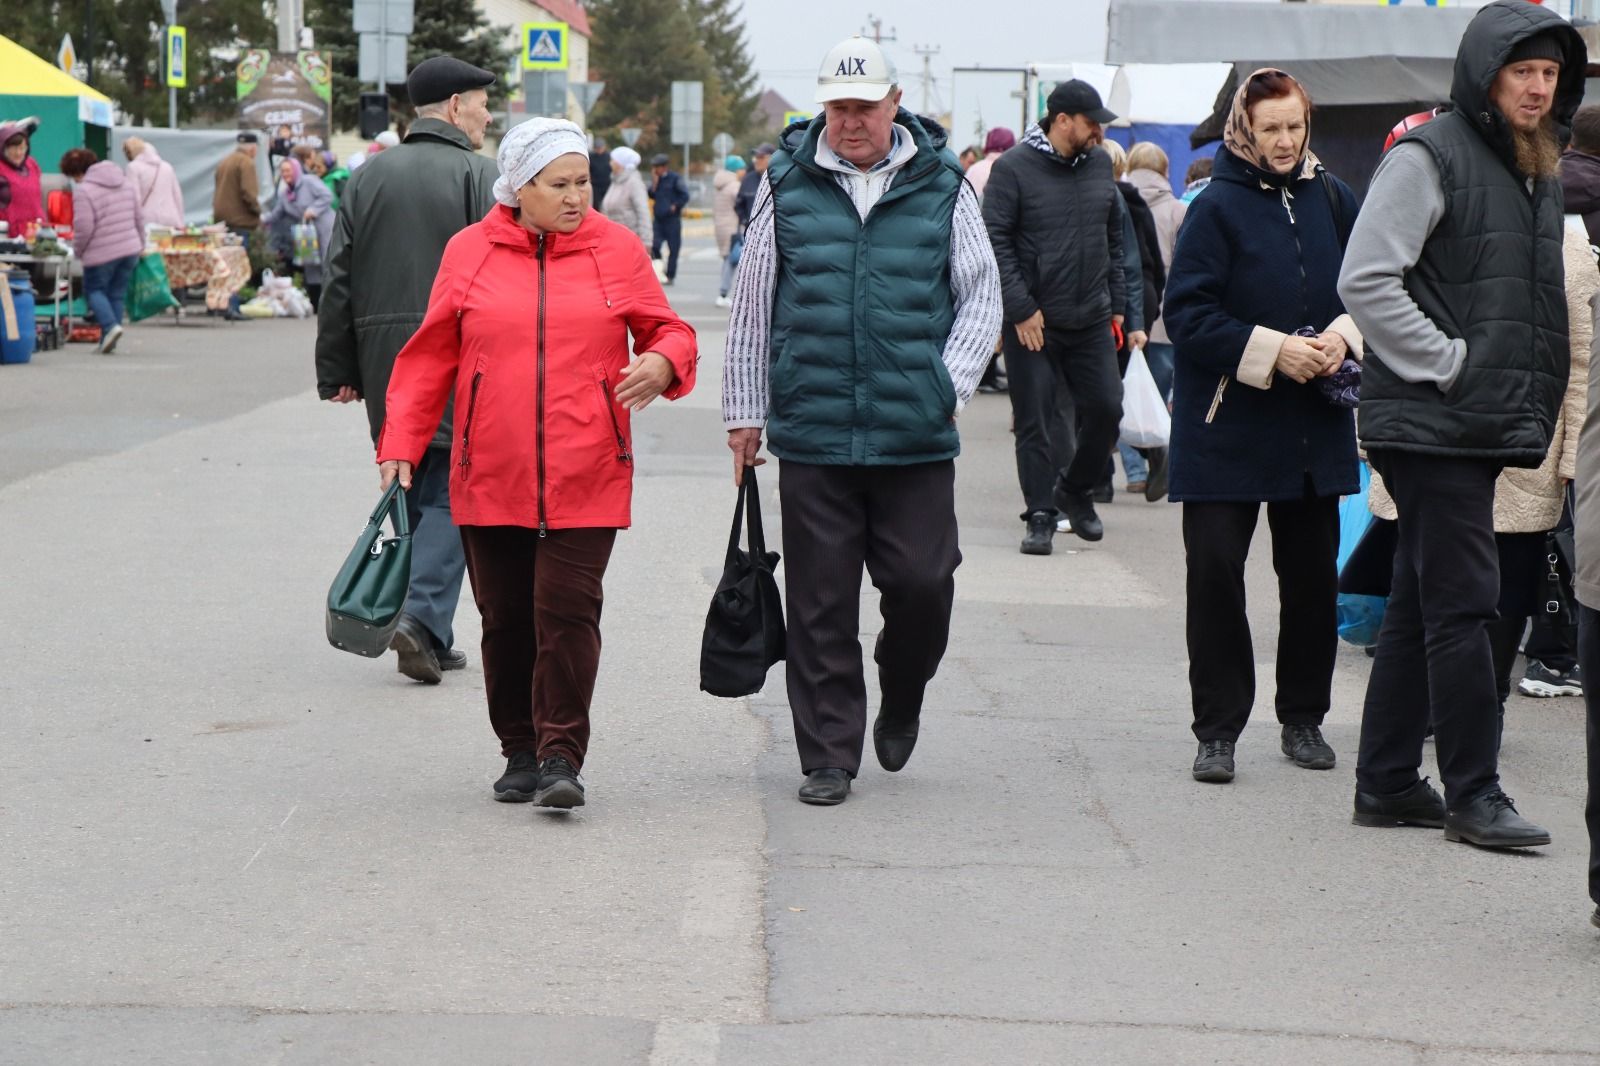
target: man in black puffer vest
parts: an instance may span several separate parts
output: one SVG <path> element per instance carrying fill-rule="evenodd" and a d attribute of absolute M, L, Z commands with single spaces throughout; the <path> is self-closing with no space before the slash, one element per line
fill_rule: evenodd
<path fill-rule="evenodd" d="M 1399 510 L 1399 538 L 1393 586 L 1367 693 L 1357 770 L 1356 824 L 1443 826 L 1446 837 L 1491 848 L 1549 844 L 1549 832 L 1519 816 L 1498 778 L 1499 710 L 1487 625 L 1497 618 L 1499 575 L 1492 516 L 1495 480 L 1504 467 L 1537 467 L 1545 458 L 1568 373 L 1561 195 L 1555 168 L 1583 94 L 1587 50 L 1576 31 L 1553 12 L 1524 0 L 1497 0 L 1476 14 L 1458 48 L 1450 110 L 1401 138 L 1380 165 L 1349 243 L 1339 293 L 1367 341 L 1358 432 L 1373 464 L 1390 488 Z M 1418 774 L 1429 716 L 1435 728 L 1443 798 Z"/>

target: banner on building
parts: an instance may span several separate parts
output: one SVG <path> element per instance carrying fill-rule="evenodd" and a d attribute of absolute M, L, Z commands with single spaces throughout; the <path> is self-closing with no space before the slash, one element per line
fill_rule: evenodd
<path fill-rule="evenodd" d="M 269 141 L 281 126 L 289 126 L 292 143 L 307 145 L 318 150 L 326 149 L 331 133 L 331 69 L 329 53 L 308 50 L 291 53 L 276 53 L 258 49 L 244 52 L 237 68 L 236 93 L 239 111 L 239 129 L 262 132 Z"/>

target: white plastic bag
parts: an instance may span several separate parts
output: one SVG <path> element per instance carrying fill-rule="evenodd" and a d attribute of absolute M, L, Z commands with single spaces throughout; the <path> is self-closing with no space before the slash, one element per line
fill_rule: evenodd
<path fill-rule="evenodd" d="M 1122 442 L 1134 448 L 1160 448 L 1169 446 L 1171 431 L 1171 418 L 1165 402 L 1148 368 L 1142 349 L 1134 348 L 1131 352 L 1127 371 L 1124 377 L 1123 416 L 1119 427 Z"/>

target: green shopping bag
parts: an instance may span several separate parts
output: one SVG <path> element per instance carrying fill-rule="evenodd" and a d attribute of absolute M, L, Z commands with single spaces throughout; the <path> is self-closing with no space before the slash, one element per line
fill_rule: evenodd
<path fill-rule="evenodd" d="M 136 322 L 157 315 L 169 308 L 179 308 L 179 301 L 171 294 L 169 280 L 160 254 L 150 254 L 140 258 L 130 278 L 125 298 L 125 307 L 128 318 Z"/>
<path fill-rule="evenodd" d="M 408 594 L 412 547 L 409 520 L 404 495 L 397 478 L 384 493 L 329 589 L 326 612 L 326 633 L 333 647 L 367 657 L 378 658 L 387 651 Z M 386 518 L 393 520 L 394 536 L 386 538 L 383 526 Z"/>

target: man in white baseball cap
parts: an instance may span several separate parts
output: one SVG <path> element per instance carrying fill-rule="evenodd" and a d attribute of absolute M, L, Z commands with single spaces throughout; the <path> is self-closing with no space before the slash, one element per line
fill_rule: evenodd
<path fill-rule="evenodd" d="M 858 613 L 863 570 L 881 592 L 882 627 L 874 649 L 883 700 L 872 733 L 879 764 L 891 773 L 905 766 L 917 739 L 925 689 L 937 670 L 947 644 L 959 550 L 953 491 L 957 415 L 976 388 L 1002 323 L 999 276 L 977 201 L 938 123 L 903 110 L 894 66 L 875 42 L 854 36 L 830 50 L 819 68 L 817 95 L 824 114 L 786 129 L 755 195 L 732 304 L 724 368 L 723 408 L 738 481 L 758 459 L 764 429 L 780 465 L 788 613 L 787 684 L 804 782 L 801 801 L 826 806 L 846 800 L 863 757 L 867 709 Z"/>

